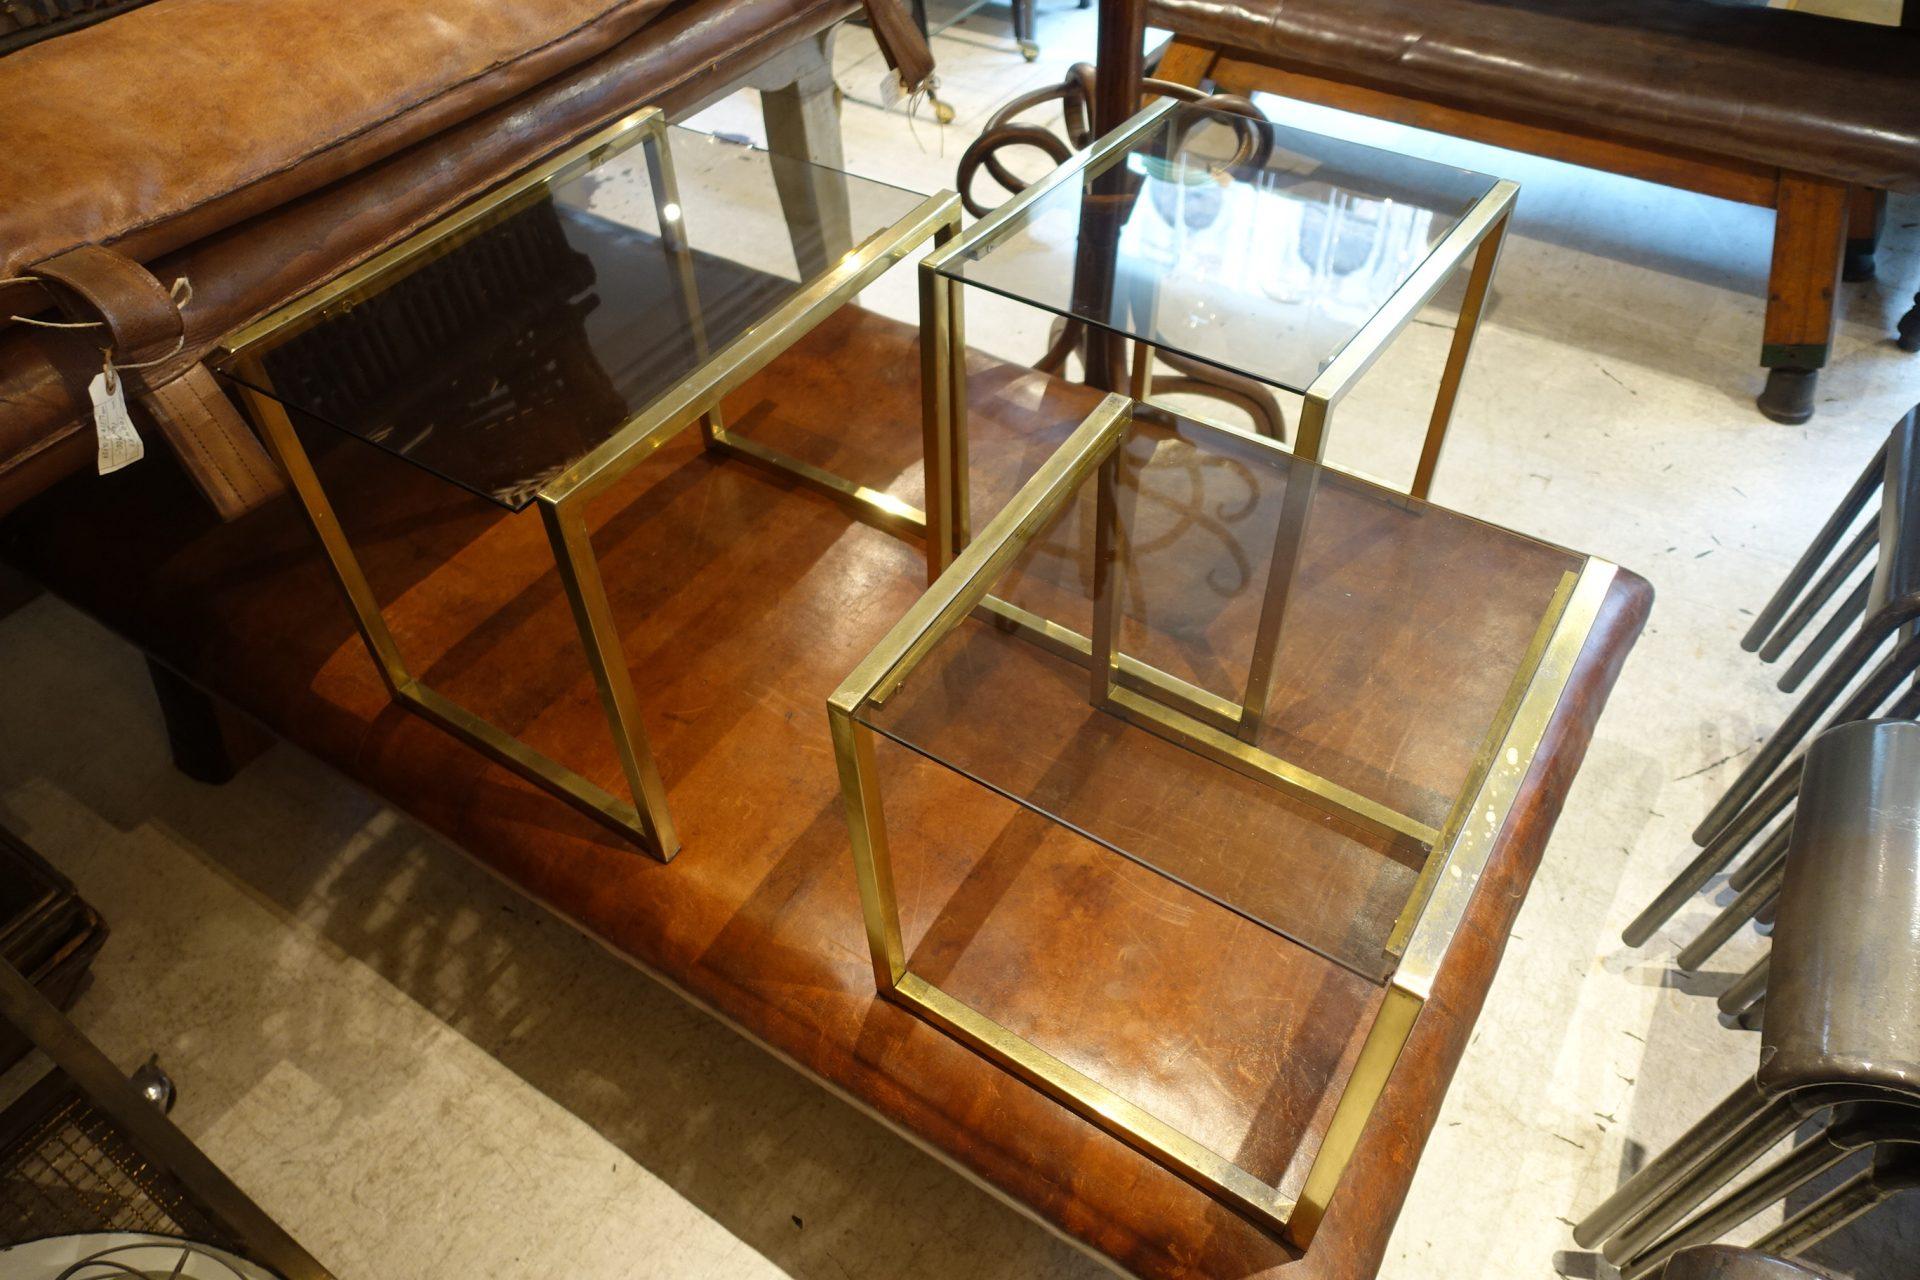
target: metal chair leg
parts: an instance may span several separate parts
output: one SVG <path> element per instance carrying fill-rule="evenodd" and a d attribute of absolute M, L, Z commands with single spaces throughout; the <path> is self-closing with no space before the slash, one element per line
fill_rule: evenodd
<path fill-rule="evenodd" d="M 1684 1248 L 1717 1240 L 1767 1206 L 1780 1201 L 1841 1162 L 1852 1152 L 1872 1148 L 1877 1152 L 1888 1144 L 1909 1146 L 1920 1141 L 1920 1111 L 1910 1104 L 1865 1102 L 1835 1106 L 1830 1122 L 1819 1132 L 1797 1146 L 1743 1186 L 1724 1197 L 1678 1229 L 1633 1255 L 1622 1268 L 1623 1280 L 1641 1280 L 1656 1273 L 1668 1256 Z"/>
<path fill-rule="evenodd" d="M 1728 1143 L 1749 1130 L 1772 1126 L 1776 1117 L 1790 1118 L 1790 1109 L 1779 1100 L 1770 1097 L 1751 1079 L 1738 1087 L 1689 1130 L 1629 1178 L 1574 1228 L 1573 1238 L 1584 1249 L 1598 1245 L 1631 1218 L 1639 1214 L 1690 1171 Z"/>
<path fill-rule="evenodd" d="M 1767 787 L 1677 875 L 1673 881 L 1622 931 L 1623 942 L 1630 946 L 1641 946 L 1717 874 L 1728 866 L 1747 842 L 1790 804 L 1798 793 L 1800 769 L 1797 761 L 1771 779 Z"/>
<path fill-rule="evenodd" d="M 1742 1014 L 1765 996 L 1771 956 L 1767 955 L 1760 958 L 1756 963 L 1719 997 L 1718 1007 L 1722 1013 L 1731 1017 Z"/>
<path fill-rule="evenodd" d="M 1745 807 L 1839 697 L 1888 636 L 1883 632 L 1859 632 L 1831 662 L 1692 834 L 1697 844 L 1707 844 Z M 1909 635 L 1900 640 L 1861 689 L 1884 687 L 1881 700 L 1920 666 L 1920 635 Z M 1849 703 L 1864 702 L 1858 694 Z"/>
<path fill-rule="evenodd" d="M 1742 648 L 1750 652 L 1759 649 L 1828 556 L 1839 543 L 1844 532 L 1862 512 L 1869 497 L 1882 484 L 1887 448 L 1884 440 L 1873 458 L 1774 594 L 1760 611 L 1741 643 Z"/>
<path fill-rule="evenodd" d="M 1871 595 L 1873 576 L 1868 573 L 1859 583 L 1789 667 L 1775 686 L 1784 692 L 1795 692 L 1845 634 L 1856 626 L 1864 614 Z"/>
<path fill-rule="evenodd" d="M 1742 847 L 1797 798 L 1800 783 L 1801 757 L 1771 777 L 1764 789 L 1712 838 L 1701 852 L 1621 934 L 1628 946 L 1641 946 L 1717 873 L 1732 863 Z M 1843 704 L 1832 720 L 1837 723 L 1871 717 L 1904 676 L 1883 666 Z M 1734 873 L 1729 885 L 1738 893 L 1772 860 L 1774 851 L 1763 845 Z M 1887 718 L 1908 719 L 1920 717 L 1920 687 L 1903 693 L 1885 712 Z M 1788 828 L 1782 827 L 1768 840 L 1785 840 Z"/>
<path fill-rule="evenodd" d="M 1728 880 L 1728 887 L 1737 894 L 1745 891 L 1759 878 L 1776 865 L 1785 853 L 1792 829 L 1790 820 L 1776 829 L 1753 853 L 1748 859 L 1735 868 Z"/>
<path fill-rule="evenodd" d="M 1717 1201 L 1689 1221 L 1652 1244 L 1634 1252 L 1621 1267 L 1622 1280 L 1642 1280 L 1657 1275 L 1670 1255 L 1684 1247 L 1716 1241 L 1769 1205 L 1774 1204 L 1845 1159 L 1853 1148 L 1829 1142 L 1827 1129 L 1798 1146 L 1741 1187 Z"/>
<path fill-rule="evenodd" d="M 1864 565 L 1879 543 L 1878 521 L 1869 521 L 1855 536 L 1841 554 L 1805 595 L 1787 618 L 1759 650 L 1760 659 L 1770 663 L 1776 661 L 1811 620 L 1839 589 L 1845 579 Z"/>
<path fill-rule="evenodd" d="M 1871 1165 L 1755 1242 L 1753 1248 L 1791 1258 L 1860 1217 L 1894 1195 L 1920 1185 L 1920 1156 L 1911 1145 L 1878 1148 Z"/>
<path fill-rule="evenodd" d="M 1785 866 L 1784 844 L 1781 855 L 1772 865 L 1717 916 L 1698 937 L 1679 953 L 1675 964 L 1684 972 L 1694 972 L 1740 930 L 1772 898 L 1777 895 L 1784 880 Z"/>
<path fill-rule="evenodd" d="M 1617 1264 L 1630 1254 L 1629 1243 L 1654 1241 L 1736 1177 L 1805 1119 L 1786 1098 L 1774 1099 L 1753 1121 L 1737 1130 L 1695 1166 L 1672 1183 L 1601 1248 L 1604 1257 Z"/>

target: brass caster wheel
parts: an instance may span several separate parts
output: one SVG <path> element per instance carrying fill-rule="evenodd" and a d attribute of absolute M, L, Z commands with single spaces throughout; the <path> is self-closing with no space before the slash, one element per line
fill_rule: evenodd
<path fill-rule="evenodd" d="M 943 125 L 952 123 L 956 114 L 954 109 L 950 104 L 936 99 L 933 103 L 933 114 L 936 121 Z"/>
<path fill-rule="evenodd" d="M 1039 53 L 1039 48 L 1037 44 L 1032 42 L 1020 42 L 1020 50 L 1025 61 L 1032 62 L 1036 60 Z"/>

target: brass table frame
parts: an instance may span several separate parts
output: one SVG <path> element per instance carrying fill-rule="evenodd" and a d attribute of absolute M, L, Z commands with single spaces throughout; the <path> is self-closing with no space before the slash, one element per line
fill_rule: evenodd
<path fill-rule="evenodd" d="M 1291 453 L 1314 464 L 1322 464 L 1334 409 L 1469 256 L 1473 258 L 1462 303 L 1409 494 L 1427 499 L 1519 187 L 1511 181 L 1496 180 L 1306 388 Z M 1017 231 L 1034 205 L 1064 183 L 1090 180 L 1124 160 L 1131 146 L 1182 105 L 1165 96 L 1141 109 L 1124 125 L 1073 156 L 920 262 L 925 429 L 952 441 L 955 452 L 955 547 L 967 541 L 967 393 L 964 374 L 964 280 L 942 274 L 948 262 L 995 244 Z M 1158 688 L 1157 695 L 1173 698 L 1185 712 L 1248 743 L 1255 738 L 1265 714 L 1273 661 L 1280 638 L 1289 592 L 1269 592 L 1247 687 L 1236 703 L 1184 686 Z M 1284 584 L 1292 583 L 1316 485 L 1290 485 L 1276 537 L 1273 563 Z M 1073 637 L 1000 601 L 988 603 L 1039 643 L 1088 655 L 1086 637 Z M 1143 405 L 1151 394 L 1150 343 L 1136 339 L 1130 392 Z M 1119 678 L 1134 686 L 1148 673 L 1123 657 Z M 1431 839 L 1425 828 L 1408 834 Z"/>
<path fill-rule="evenodd" d="M 586 505 L 692 423 L 700 423 L 706 449 L 763 466 L 847 505 L 857 516 L 896 534 L 927 538 L 930 578 L 946 561 L 954 455 L 947 437 L 930 431 L 923 440 L 929 512 L 725 430 L 717 412 L 722 400 L 922 243 L 948 244 L 959 231 L 962 207 L 951 191 L 928 196 L 904 218 L 852 248 L 834 266 L 719 351 L 709 353 L 696 310 L 688 316 L 702 365 L 632 417 L 579 461 L 541 486 L 536 501 L 632 797 L 625 801 L 433 689 L 409 669 L 283 403 L 256 388 L 269 387 L 261 349 L 377 293 L 390 274 L 409 270 L 459 242 L 460 233 L 488 216 L 540 200 L 553 185 L 598 160 L 637 143 L 644 148 L 663 239 L 676 258 L 685 299 L 694 299 L 691 249 L 681 228 L 679 199 L 664 113 L 647 107 L 563 150 L 322 287 L 226 336 L 218 346 L 253 419 L 301 502 L 392 698 L 667 862 L 679 849 L 662 782 L 640 718 L 632 681 L 585 520 Z"/>
<path fill-rule="evenodd" d="M 1129 397 L 1110 393 L 904 615 L 828 700 L 828 710 L 875 978 L 879 990 L 1268 1229 L 1284 1233 L 1302 1248 L 1310 1242 L 1427 998 L 1616 573 L 1615 566 L 1593 558 L 1564 574 L 1473 760 L 1468 779 L 1439 831 L 1315 777 L 1136 689 L 1163 696 L 1181 682 L 1118 652 L 1119 584 L 1127 553 L 1119 510 L 1119 449 L 1137 412 Z M 874 752 L 876 731 L 860 717 L 887 700 L 946 635 L 973 615 L 1088 666 L 1090 703 L 1188 746 L 1206 758 L 1282 789 L 1362 827 L 1417 841 L 1427 849 L 1423 869 L 1385 949 L 1399 961 L 1296 1200 L 910 971 L 905 954 Z M 1092 478 L 1096 484 L 1092 638 L 1023 614 L 989 595 L 989 588 Z M 1231 436 L 1238 446 L 1287 451 L 1269 440 L 1195 421 L 1195 427 Z M 1321 464 L 1293 458 L 1288 481 L 1316 485 Z M 1268 597 L 1287 585 L 1270 574 Z"/>

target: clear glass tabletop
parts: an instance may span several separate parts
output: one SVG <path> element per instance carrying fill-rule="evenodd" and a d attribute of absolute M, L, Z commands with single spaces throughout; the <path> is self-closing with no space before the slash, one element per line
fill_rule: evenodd
<path fill-rule="evenodd" d="M 1086 655 L 1097 605 L 1094 571 L 1100 482 L 1091 474 L 990 586 L 984 604 L 924 652 L 899 686 L 855 714 L 880 735 L 1379 983 L 1396 971 L 1395 928 L 1421 893 L 1430 858 L 1488 766 L 1587 558 L 1290 457 L 1271 442 L 1144 408 L 1122 441 L 1111 497 L 1121 561 L 1116 651 L 1129 705 L 1095 705 Z M 1251 736 L 1237 734 L 1217 712 L 1243 706 L 1263 614 L 1278 594 L 1285 605 L 1265 715 Z M 1317 477 L 1291 580 L 1277 555 L 1293 486 Z"/>
<path fill-rule="evenodd" d="M 524 192 L 495 207 L 456 213 L 321 309 L 273 331 L 221 365 L 223 372 L 309 417 L 366 440 L 500 505 L 520 510 L 557 476 L 870 238 L 908 216 L 924 199 L 920 194 L 770 153 L 732 140 L 670 126 L 667 147 L 677 189 L 654 189 L 661 174 L 641 127 L 569 161 Z M 685 272 L 661 215 L 691 251 Z"/>
<path fill-rule="evenodd" d="M 1498 179 L 1414 157 L 1182 103 L 1138 136 L 1039 196 L 967 251 L 950 256 L 940 269 L 954 279 L 1301 393 L 1458 223 L 1494 191 Z"/>

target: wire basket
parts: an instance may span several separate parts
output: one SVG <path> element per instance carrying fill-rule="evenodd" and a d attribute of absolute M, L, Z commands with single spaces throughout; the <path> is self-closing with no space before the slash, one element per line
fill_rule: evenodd
<path fill-rule="evenodd" d="M 235 1244 L 169 1173 L 142 1157 L 110 1118 L 95 1108 L 62 1073 L 55 1071 L 43 1078 L 0 1116 L 0 1247 L 48 1237 L 108 1230 L 179 1236 L 231 1249 Z"/>

